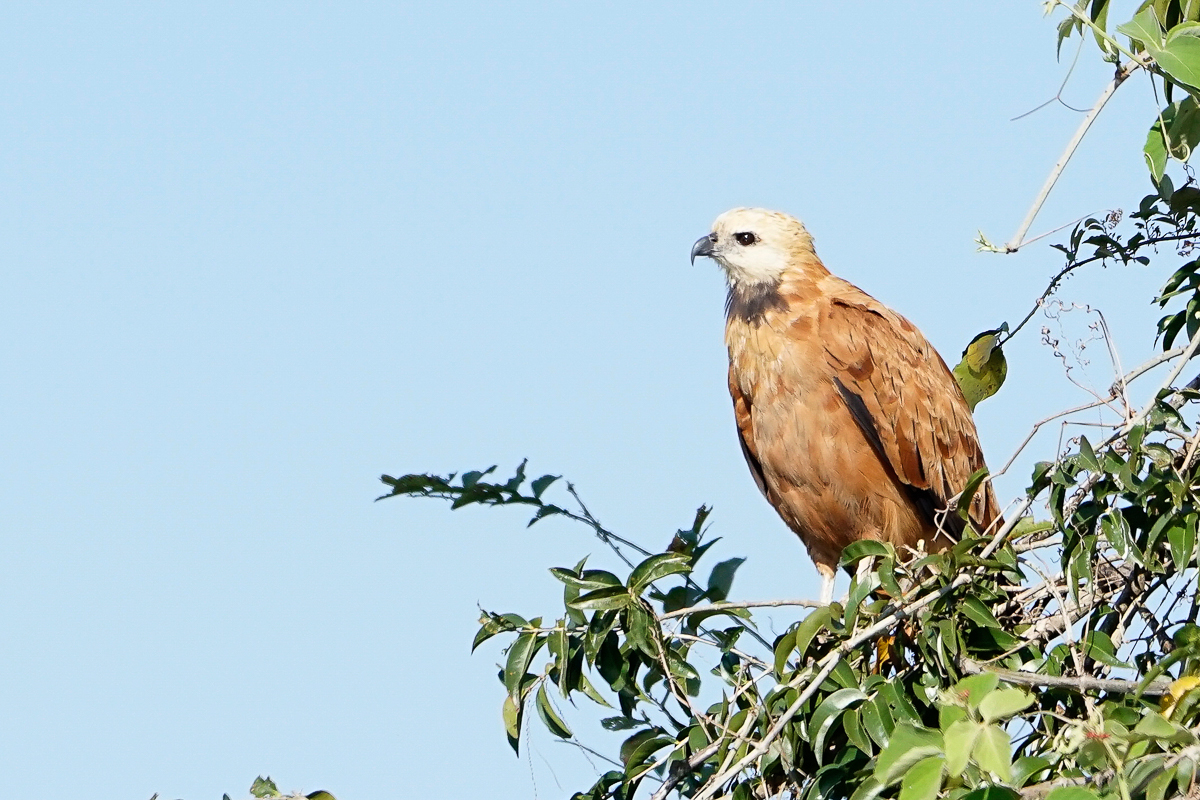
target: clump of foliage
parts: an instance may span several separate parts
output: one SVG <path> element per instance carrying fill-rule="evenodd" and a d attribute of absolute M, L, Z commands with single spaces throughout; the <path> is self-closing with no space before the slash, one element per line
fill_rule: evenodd
<path fill-rule="evenodd" d="M 528 481 L 523 463 L 505 483 L 492 482 L 492 469 L 447 476 L 383 477 L 391 496 L 434 497 L 462 505 L 528 505 L 535 521 L 558 515 L 584 524 L 628 564 L 620 574 L 579 563 L 550 570 L 563 587 L 563 608 L 549 617 L 484 612 L 475 646 L 497 635 L 508 638 L 502 713 L 509 742 L 519 748 L 524 716 L 534 711 L 552 735 L 577 742 L 558 704 L 583 699 L 610 709 L 602 725 L 628 734 L 605 774 L 573 798 L 761 797 L 933 800 L 1014 800 L 1018 798 L 1155 800 L 1196 793 L 1200 750 L 1199 435 L 1194 412 L 1200 381 L 1183 382 L 1183 370 L 1200 346 L 1200 260 L 1192 256 L 1200 234 L 1200 191 L 1184 165 L 1200 136 L 1200 3 L 1152 0 L 1125 24 L 1108 29 L 1108 0 L 1090 0 L 1065 8 L 1059 42 L 1089 32 L 1115 70 L 1112 85 L 1090 117 L 1135 70 L 1152 75 L 1166 104 L 1148 131 L 1145 153 L 1154 190 L 1131 212 L 1082 221 L 1059 248 L 1067 260 L 1027 318 L 977 337 L 964 359 L 983 399 L 1003 380 L 1001 346 L 1021 329 L 1068 274 L 1091 263 L 1165 264 L 1159 356 L 1123 375 L 1084 409 L 1108 409 L 1111 424 L 1076 439 L 1036 467 L 1025 495 L 1006 510 L 1004 525 L 970 535 L 943 554 L 900 552 L 878 542 L 860 541 L 845 550 L 841 564 L 854 574 L 846 602 L 821 606 L 801 601 L 738 602 L 729 598 L 739 558 L 701 567 L 710 546 L 703 507 L 663 552 L 650 552 L 602 527 L 568 483 L 569 502 L 548 502 L 555 475 Z M 781 636 L 766 635 L 762 607 L 792 620 Z M 1054 181 L 1054 174 L 1015 238 L 996 252 L 1015 251 Z M 1032 527 L 1023 521 L 1034 505 L 1048 509 L 1050 523 Z M 1135 383 L 1152 375 L 1157 386 L 1133 401 Z M 1178 189 L 1169 170 L 1183 171 Z"/>

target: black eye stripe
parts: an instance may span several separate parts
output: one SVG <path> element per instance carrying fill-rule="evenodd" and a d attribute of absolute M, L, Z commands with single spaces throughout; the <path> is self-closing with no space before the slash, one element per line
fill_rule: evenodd
<path fill-rule="evenodd" d="M 746 246 L 753 245 L 758 241 L 758 237 L 753 232 L 741 232 L 734 234 L 735 240 L 741 245 Z"/>

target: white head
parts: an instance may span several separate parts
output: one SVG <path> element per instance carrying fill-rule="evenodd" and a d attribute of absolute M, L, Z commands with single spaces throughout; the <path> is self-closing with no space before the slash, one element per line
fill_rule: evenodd
<path fill-rule="evenodd" d="M 692 262 L 698 256 L 705 256 L 715 259 L 725 272 L 730 286 L 752 286 L 778 283 L 788 266 L 800 266 L 800 262 L 810 259 L 814 256 L 812 238 L 800 221 L 784 213 L 755 208 L 736 208 L 719 215 L 712 227 L 712 233 L 698 240 L 691 250 Z"/>

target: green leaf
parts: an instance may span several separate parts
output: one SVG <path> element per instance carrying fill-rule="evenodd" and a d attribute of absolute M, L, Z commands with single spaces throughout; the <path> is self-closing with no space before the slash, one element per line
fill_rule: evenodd
<path fill-rule="evenodd" d="M 562 568 L 551 568 L 550 572 L 557 579 L 565 584 L 572 586 L 582 591 L 591 591 L 597 589 L 611 587 L 623 587 L 621 580 L 613 573 L 602 570 L 570 570 Z"/>
<path fill-rule="evenodd" d="M 827 606 L 812 611 L 799 625 L 796 630 L 795 645 L 798 656 L 804 658 L 811 642 L 818 632 L 824 628 L 830 623 L 832 616 L 832 609 Z"/>
<path fill-rule="evenodd" d="M 896 578 L 895 571 L 895 559 L 891 557 L 884 557 L 878 564 L 877 571 L 882 589 L 887 592 L 890 597 L 898 599 L 903 596 L 903 592 Z"/>
<path fill-rule="evenodd" d="M 1140 42 L 1149 49 L 1161 47 L 1163 43 L 1163 28 L 1152 8 L 1148 7 L 1139 13 L 1130 21 L 1117 27 L 1117 32 L 1124 34 L 1134 41 Z"/>
<path fill-rule="evenodd" d="M 636 733 L 627 739 L 622 745 L 620 751 L 621 760 L 625 765 L 627 771 L 644 763 L 649 756 L 666 746 L 674 744 L 674 740 L 662 735 L 663 731 L 658 728 L 652 728 Z"/>
<path fill-rule="evenodd" d="M 531 482 L 531 488 L 533 497 L 540 499 L 545 490 L 562 476 L 548 475 L 544 475 Z"/>
<path fill-rule="evenodd" d="M 873 592 L 880 587 L 880 582 L 874 572 L 865 574 L 861 579 L 857 576 L 852 577 L 850 594 L 847 601 L 847 611 L 845 623 L 849 629 L 853 629 L 859 612 L 864 601 Z"/>
<path fill-rule="evenodd" d="M 542 643 L 539 639 L 539 634 L 532 632 L 526 632 L 519 635 L 515 642 L 510 647 L 504 673 L 504 683 L 510 697 L 520 700 L 519 693 L 521 682 L 535 653 Z"/>
<path fill-rule="evenodd" d="M 534 515 L 527 524 L 527 527 L 531 527 L 539 521 L 550 516 L 567 513 L 561 508 L 552 504 L 544 504 L 538 508 Z"/>
<path fill-rule="evenodd" d="M 1200 142 L 1200 107 L 1190 95 L 1181 101 L 1169 104 L 1153 121 L 1144 146 L 1144 155 L 1155 184 L 1161 182 L 1168 158 L 1172 158 L 1185 163 Z M 1137 450 L 1131 441 L 1131 450 Z"/>
<path fill-rule="evenodd" d="M 1200 627 L 1193 623 L 1185 623 L 1172 637 L 1173 642 L 1177 648 L 1185 648 L 1189 647 L 1193 648 L 1200 643 Z"/>
<path fill-rule="evenodd" d="M 890 733 L 889 726 L 885 724 L 879 704 L 872 702 L 863 705 L 860 710 L 863 726 L 870 737 L 880 748 L 888 747 L 890 740 Z"/>
<path fill-rule="evenodd" d="M 1042 756 L 1022 756 L 1013 763 L 1013 781 L 1015 786 L 1024 786 L 1034 776 L 1051 768 L 1053 763 L 1048 759 Z"/>
<path fill-rule="evenodd" d="M 1116 51 L 1112 43 L 1102 35 L 1100 31 L 1106 31 L 1109 6 L 1109 0 L 1092 0 L 1091 8 L 1089 14 L 1098 30 L 1093 30 L 1093 36 L 1102 53 L 1106 56 L 1113 55 Z"/>
<path fill-rule="evenodd" d="M 945 760 L 942 755 L 933 755 L 926 758 L 913 765 L 902 778 L 899 800 L 932 800 L 936 798 L 941 787 Z"/>
<path fill-rule="evenodd" d="M 957 800 L 1020 800 L 1021 795 L 1008 787 L 992 785 L 987 785 L 978 788 L 968 793 L 957 798 Z"/>
<path fill-rule="evenodd" d="M 967 715 L 966 709 L 961 706 L 943 703 L 939 703 L 938 707 L 939 717 L 939 727 L 945 734 L 952 725 L 960 720 L 965 719 Z"/>
<path fill-rule="evenodd" d="M 673 574 L 691 572 L 691 558 L 683 553 L 662 553 L 651 556 L 640 563 L 632 572 L 627 582 L 630 592 L 635 595 L 639 595 L 653 582 Z"/>
<path fill-rule="evenodd" d="M 305 795 L 307 800 L 337 800 L 330 792 L 319 790 Z"/>
<path fill-rule="evenodd" d="M 1159 713 L 1150 712 L 1139 721 L 1132 732 L 1139 738 L 1168 739 L 1176 733 L 1176 727 Z"/>
<path fill-rule="evenodd" d="M 582 610 L 603 610 L 622 609 L 627 607 L 633 602 L 634 598 L 624 586 L 616 586 L 596 590 L 580 596 L 569 603 L 571 607 Z"/>
<path fill-rule="evenodd" d="M 536 696 L 536 704 L 539 715 L 550 732 L 561 738 L 568 739 L 572 737 L 570 729 L 553 708 L 545 692 L 545 683 L 539 686 Z"/>
<path fill-rule="evenodd" d="M 830 679 L 840 685 L 846 688 L 859 688 L 858 676 L 845 658 L 839 660 L 830 674 Z M 875 702 L 880 701 L 877 695 Z M 890 717 L 889 715 L 889 730 L 890 728 Z"/>
<path fill-rule="evenodd" d="M 1082 30 L 1083 22 L 1073 15 L 1068 15 L 1058 24 L 1057 28 L 1058 34 L 1056 46 L 1056 57 L 1060 55 L 1062 43 L 1075 32 Z"/>
<path fill-rule="evenodd" d="M 258 776 L 252 784 L 250 792 L 254 798 L 270 798 L 282 796 L 274 782 L 268 777 Z"/>
<path fill-rule="evenodd" d="M 1169 42 L 1181 36 L 1188 36 L 1195 37 L 1200 36 L 1200 22 L 1194 21 L 1197 16 L 1195 7 L 1191 15 L 1193 21 L 1189 21 L 1181 22 L 1173 27 L 1167 32 L 1166 41 Z M 1189 4 L 1194 6 L 1194 2 Z"/>
<path fill-rule="evenodd" d="M 995 673 L 986 672 L 970 676 L 959 681 L 951 690 L 959 699 L 963 701 L 973 710 L 977 709 L 981 700 L 998 686 L 999 678 Z"/>
<path fill-rule="evenodd" d="M 971 504 L 975 494 L 985 479 L 989 474 L 987 467 L 981 467 L 974 472 L 968 479 L 962 491 L 961 496 L 957 503 L 956 511 L 960 518 L 964 520 L 969 520 Z"/>
<path fill-rule="evenodd" d="M 1170 770 L 1163 770 L 1151 780 L 1147 787 L 1145 796 L 1147 800 L 1165 800 L 1166 793 L 1174 776 L 1174 772 Z"/>
<path fill-rule="evenodd" d="M 867 557 L 881 557 L 894 556 L 894 550 L 888 545 L 879 541 L 866 539 L 853 542 L 844 549 L 839 562 L 839 566 L 850 566 Z"/>
<path fill-rule="evenodd" d="M 1011 780 L 1011 742 L 1005 731 L 996 725 L 984 725 L 981 730 L 972 753 L 972 757 L 980 767 L 994 774 L 1003 781 L 1007 782 Z"/>
<path fill-rule="evenodd" d="M 514 752 L 519 753 L 519 743 L 521 720 L 521 704 L 510 695 L 505 697 L 502 707 L 502 716 L 508 741 Z"/>
<path fill-rule="evenodd" d="M 1182 525 L 1175 525 L 1168 529 L 1167 537 L 1171 552 L 1173 564 L 1176 570 L 1182 572 L 1191 562 L 1196 549 L 1197 531 L 1197 515 L 1193 513 L 1187 515 Z"/>
<path fill-rule="evenodd" d="M 482 471 L 470 471 L 464 472 L 461 479 L 462 488 L 469 488 L 473 487 L 478 483 L 480 479 L 495 471 L 497 465 L 493 465 L 487 469 Z"/>
<path fill-rule="evenodd" d="M 1003 688 L 992 692 L 985 696 L 979 705 L 979 713 L 985 722 L 993 722 L 1009 718 L 1033 704 L 1034 698 L 1026 691 L 1015 688 Z"/>
<path fill-rule="evenodd" d="M 581 672 L 578 676 L 578 688 L 590 699 L 599 705 L 606 707 L 611 707 L 611 704 L 606 701 L 598 692 L 586 676 Z"/>
<path fill-rule="evenodd" d="M 975 596 L 966 596 L 960 605 L 960 610 L 973 622 L 981 627 L 994 628 L 1001 628 L 1000 624 L 984 603 Z"/>
<path fill-rule="evenodd" d="M 795 649 L 797 626 L 792 626 L 782 635 L 777 640 L 774 647 L 774 668 L 777 679 L 781 678 L 786 668 L 786 664 L 787 660 Z"/>
<path fill-rule="evenodd" d="M 1080 436 L 1080 452 L 1079 450 L 1080 463 L 1083 467 L 1091 472 L 1100 472 L 1100 465 L 1093 448 L 1086 436 Z"/>
<path fill-rule="evenodd" d="M 1133 666 L 1117 659 L 1112 639 L 1105 632 L 1096 630 L 1090 633 L 1085 640 L 1085 655 L 1108 666 L 1129 669 Z"/>
<path fill-rule="evenodd" d="M 880 685 L 878 691 L 878 697 L 883 698 L 894 711 L 897 720 L 907 720 L 919 725 L 923 725 L 922 715 L 917 712 L 908 695 L 908 691 L 903 683 L 888 681 Z"/>
<path fill-rule="evenodd" d="M 969 763 L 971 754 L 983 727 L 981 724 L 968 719 L 962 719 L 950 725 L 944 736 L 946 760 L 946 769 L 949 775 L 957 777 L 963 773 Z"/>
<path fill-rule="evenodd" d="M 610 731 L 629 730 L 647 724 L 644 721 L 622 716 L 608 717 L 601 720 L 601 724 L 604 729 Z M 707 740 L 703 743 L 707 745 Z"/>
<path fill-rule="evenodd" d="M 1160 68 L 1175 81 L 1186 87 L 1200 88 L 1200 40 L 1192 36 L 1180 36 L 1168 40 L 1163 48 L 1153 53 L 1155 60 Z"/>
<path fill-rule="evenodd" d="M 1119 508 L 1112 508 L 1103 513 L 1100 518 L 1100 524 L 1101 532 L 1120 558 L 1125 558 L 1129 554 L 1131 531 L 1128 522 Z"/>
<path fill-rule="evenodd" d="M 628 641 L 652 659 L 657 660 L 660 653 L 656 642 L 650 631 L 651 626 L 655 624 L 649 612 L 639 603 L 634 603 L 628 606 L 626 622 Z"/>
<path fill-rule="evenodd" d="M 1092 791 L 1083 787 L 1075 786 L 1066 786 L 1053 789 L 1046 796 L 1046 800 L 1098 800 L 1098 795 Z"/>
<path fill-rule="evenodd" d="M 474 637 L 471 648 L 472 654 L 478 646 L 505 629 L 505 627 L 493 617 L 483 613 L 480 620 L 481 627 Z"/>
<path fill-rule="evenodd" d="M 558 673 L 558 684 L 561 694 L 564 698 L 569 699 L 571 691 L 577 687 L 577 675 L 582 668 L 583 655 L 582 648 L 577 646 L 572 650 L 572 643 L 580 641 L 575 637 L 570 637 L 565 627 L 566 619 L 558 621 L 558 629 L 549 635 L 547 645 L 555 657 L 555 667 Z"/>
<path fill-rule="evenodd" d="M 1051 477 L 1056 466 L 1055 462 L 1047 461 L 1040 461 L 1035 464 L 1030 481 L 1028 492 L 1031 496 L 1035 496 L 1047 486 L 1049 485 Z"/>
<path fill-rule="evenodd" d="M 862 782 L 851 796 L 850 800 L 873 800 L 886 788 L 873 777 L 869 777 Z"/>
<path fill-rule="evenodd" d="M 861 717 L 857 709 L 851 709 L 842 714 L 843 729 L 849 742 L 867 755 L 871 755 L 874 749 L 862 726 Z"/>
<path fill-rule="evenodd" d="M 889 743 L 877 760 L 874 773 L 875 777 L 887 786 L 900 779 L 914 764 L 926 758 L 943 752 L 943 739 L 941 734 L 937 731 L 902 722 L 896 725 L 891 735 Z"/>
<path fill-rule="evenodd" d="M 809 736 L 819 765 L 823 763 L 826 736 L 844 710 L 867 700 L 867 695 L 857 688 L 843 688 L 832 693 L 821 703 L 813 713 L 808 726 Z"/>
<path fill-rule="evenodd" d="M 999 335 L 1008 331 L 1007 323 L 998 329 L 985 331 L 975 336 L 963 352 L 961 361 L 953 368 L 953 374 L 972 412 L 979 403 L 995 394 L 1003 384 L 1007 374 L 1007 363 L 999 342 Z"/>
<path fill-rule="evenodd" d="M 712 570 L 708 579 L 706 593 L 709 599 L 715 602 L 727 600 L 737 569 L 745 562 L 745 558 L 738 557 L 719 562 Z"/>

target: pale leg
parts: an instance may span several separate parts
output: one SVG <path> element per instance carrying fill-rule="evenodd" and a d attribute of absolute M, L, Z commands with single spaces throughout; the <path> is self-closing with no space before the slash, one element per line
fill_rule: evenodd
<path fill-rule="evenodd" d="M 825 564 L 817 564 L 816 568 L 822 579 L 822 583 L 819 600 L 822 605 L 828 605 L 832 602 L 836 572 L 833 566 Z"/>

